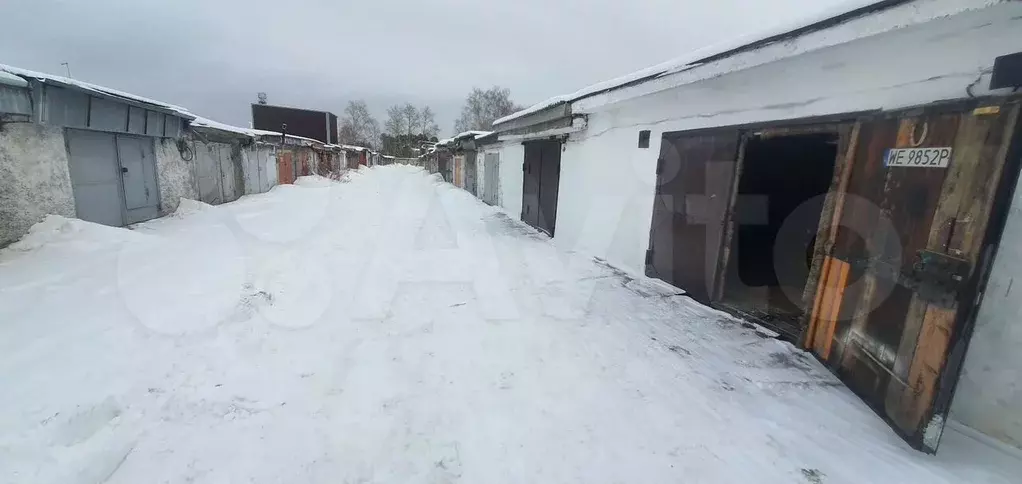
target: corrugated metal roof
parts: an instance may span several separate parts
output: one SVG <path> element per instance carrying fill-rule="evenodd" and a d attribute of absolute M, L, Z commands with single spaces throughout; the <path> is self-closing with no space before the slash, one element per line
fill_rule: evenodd
<path fill-rule="evenodd" d="M 4 72 L 25 78 L 39 80 L 43 82 L 66 86 L 115 98 L 120 98 L 148 105 L 170 111 L 186 119 L 192 119 L 197 117 L 182 107 L 109 88 L 61 76 L 43 73 L 6 65 L 0 63 L 0 72 Z"/>

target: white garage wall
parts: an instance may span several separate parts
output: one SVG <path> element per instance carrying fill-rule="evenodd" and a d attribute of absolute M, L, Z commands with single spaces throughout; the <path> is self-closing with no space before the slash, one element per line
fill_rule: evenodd
<path fill-rule="evenodd" d="M 519 221 L 522 208 L 522 199 L 523 177 L 522 167 L 524 162 L 524 146 L 519 142 L 503 142 L 496 145 L 487 146 L 484 153 L 499 153 L 499 205 L 513 218 Z"/>
<path fill-rule="evenodd" d="M 977 319 L 976 324 L 952 406 L 952 418 L 1003 442 L 1022 449 L 1022 350 L 1022 297 L 1022 279 L 1018 288 L 1014 287 L 1014 279 L 1022 275 L 1022 187 L 1017 187 L 1008 220 Z"/>
<path fill-rule="evenodd" d="M 598 256 L 627 271 L 641 275 L 648 242 L 654 192 L 656 162 L 662 133 L 668 132 L 879 109 L 890 109 L 966 97 L 966 87 L 979 80 L 975 92 L 982 93 L 989 80 L 989 71 L 996 56 L 1017 51 L 1022 43 L 1022 2 L 1014 2 L 891 32 L 628 100 L 607 104 L 623 94 L 615 92 L 575 102 L 573 112 L 589 114 L 587 130 L 570 136 L 563 155 L 555 242 L 562 246 Z M 651 129 L 651 148 L 637 149 L 638 131 Z M 939 53 L 937 57 L 920 52 Z"/>

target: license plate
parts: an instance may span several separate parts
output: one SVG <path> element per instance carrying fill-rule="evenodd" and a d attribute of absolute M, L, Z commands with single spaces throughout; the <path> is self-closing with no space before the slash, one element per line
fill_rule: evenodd
<path fill-rule="evenodd" d="M 952 148 L 948 147 L 934 147 L 930 148 L 913 148 L 891 149 L 887 150 L 885 157 L 885 165 L 889 167 L 917 167 L 940 168 L 947 167 L 950 161 L 952 152 Z"/>

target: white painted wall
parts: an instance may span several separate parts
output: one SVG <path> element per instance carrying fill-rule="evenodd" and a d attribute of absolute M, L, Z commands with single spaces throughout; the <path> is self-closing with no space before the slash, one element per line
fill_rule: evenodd
<path fill-rule="evenodd" d="M 498 198 L 499 204 L 513 219 L 520 220 L 522 204 L 523 173 L 522 168 L 524 161 L 524 146 L 519 142 L 503 142 L 487 146 L 481 156 L 485 159 L 485 153 L 499 153 L 499 191 Z"/>
<path fill-rule="evenodd" d="M 996 56 L 1017 51 L 1022 43 L 1022 2 L 1010 2 L 808 53 L 635 98 L 622 100 L 617 92 L 573 103 L 573 112 L 589 114 L 587 130 L 570 136 L 563 153 L 555 242 L 562 246 L 597 256 L 631 273 L 642 274 L 648 241 L 660 136 L 666 132 L 878 109 L 890 109 L 966 97 L 966 87 L 980 78 L 981 72 L 988 71 Z M 652 130 L 650 149 L 637 149 L 638 131 Z M 990 76 L 985 73 L 974 91 L 982 94 Z M 511 182 L 503 177 L 506 162 L 502 160 L 502 186 Z M 784 42 L 769 48 L 786 48 Z M 520 211 L 520 199 L 515 208 Z"/>
<path fill-rule="evenodd" d="M 1003 237 L 981 305 L 976 324 L 952 406 L 952 418 L 989 436 L 1008 444 L 1022 449 L 1022 357 L 1022 263 L 1022 185 L 1016 191 Z M 1019 287 L 1014 287 L 1014 279 L 1020 279 Z"/>
<path fill-rule="evenodd" d="M 24 123 L 8 123 L 0 126 L 0 247 L 6 246 L 26 233 L 30 227 L 48 214 L 55 214 L 72 217 L 76 214 L 63 129 Z"/>

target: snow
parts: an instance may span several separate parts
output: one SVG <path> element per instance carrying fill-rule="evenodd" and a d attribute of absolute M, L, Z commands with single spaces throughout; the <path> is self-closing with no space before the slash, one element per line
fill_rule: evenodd
<path fill-rule="evenodd" d="M 214 208 L 213 205 L 200 201 L 185 198 L 181 198 L 177 208 L 174 212 L 174 216 L 186 216 L 210 210 Z"/>
<path fill-rule="evenodd" d="M 282 136 L 280 132 L 238 127 L 219 122 L 207 118 L 197 117 L 189 123 L 194 127 L 207 128 L 243 135 L 256 139 L 264 137 L 277 137 Z M 318 140 L 310 138 L 288 134 L 286 138 L 294 141 L 298 141 L 306 145 L 319 146 L 327 149 L 340 146 L 336 145 L 328 145 Z"/>
<path fill-rule="evenodd" d="M 458 140 L 470 138 L 475 138 L 488 135 L 492 133 L 492 131 L 488 131 L 469 130 L 460 133 L 453 138 L 453 140 Z"/>
<path fill-rule="evenodd" d="M 8 73 L 9 72 L 0 71 L 0 85 L 4 85 L 16 87 L 28 87 L 28 82 L 24 78 Z"/>
<path fill-rule="evenodd" d="M 836 17 L 883 2 L 875 0 L 845 0 L 819 10 L 811 11 L 805 15 L 768 26 L 761 30 L 737 36 L 729 40 L 701 48 L 682 56 L 616 78 L 593 84 L 569 94 L 555 96 L 524 109 L 494 121 L 494 126 L 535 113 L 559 104 L 570 102 L 635 82 L 675 73 L 700 65 L 699 61 L 722 53 L 731 51 L 759 41 L 797 30 Z"/>
<path fill-rule="evenodd" d="M 281 133 L 271 131 L 248 128 L 244 128 L 230 125 L 201 117 L 197 117 L 190 121 L 190 125 L 194 127 L 207 128 L 239 134 L 254 138 L 262 136 L 281 136 Z"/>
<path fill-rule="evenodd" d="M 50 216 L 0 256 L 0 483 L 261 482 L 544 482 L 827 482 L 1017 482 L 1022 463 L 949 430 L 936 458 L 911 450 L 871 411 L 810 356 L 683 297 L 579 255 L 555 249 L 549 239 L 419 168 L 396 165 L 354 170 L 346 183 L 311 177 L 218 207 L 189 202 L 175 215 L 122 230 Z"/>
<path fill-rule="evenodd" d="M 159 107 L 172 111 L 185 118 L 190 119 L 196 117 L 186 109 L 182 107 L 105 87 L 57 75 L 43 73 L 6 65 L 0 63 L 0 72 L 4 72 L 26 78 L 32 78 L 44 81 L 54 81 L 68 85 L 71 85 L 83 90 L 111 96 L 118 97 Z"/>

